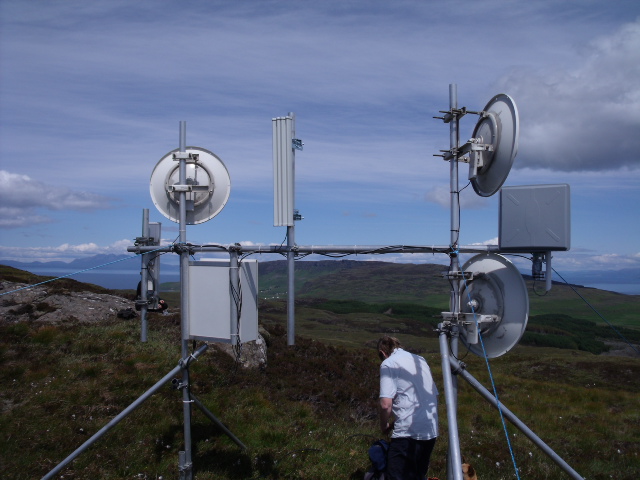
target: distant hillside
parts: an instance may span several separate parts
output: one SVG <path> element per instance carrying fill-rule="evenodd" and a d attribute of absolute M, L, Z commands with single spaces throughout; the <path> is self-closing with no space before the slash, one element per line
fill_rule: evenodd
<path fill-rule="evenodd" d="M 54 277 L 68 276 L 82 282 L 95 284 L 111 289 L 134 289 L 140 280 L 141 257 L 131 254 L 127 255 L 103 254 L 74 260 L 68 263 L 59 261 L 45 262 L 23 262 L 11 260 L 0 260 L 0 264 L 16 268 L 36 274 Z M 162 265 L 161 269 L 164 280 L 178 280 L 178 267 L 165 261 Z"/>
<path fill-rule="evenodd" d="M 296 295 L 300 298 L 329 298 L 337 300 L 355 300 L 369 302 L 401 301 L 428 304 L 434 301 L 441 302 L 443 295 L 448 297 L 449 291 L 448 283 L 441 275 L 446 269 L 444 265 L 424 264 L 399 264 L 395 263 L 346 260 L 337 261 L 325 260 L 323 261 L 305 261 L 297 262 L 295 267 L 296 287 Z M 287 293 L 287 267 L 286 260 L 260 263 L 260 289 L 262 297 L 279 296 Z"/>
<path fill-rule="evenodd" d="M 450 288 L 449 283 L 442 275 L 448 266 L 429 264 L 408 264 L 346 260 L 339 261 L 326 260 L 322 261 L 296 261 L 295 272 L 296 298 L 300 300 L 318 298 L 337 300 L 350 300 L 368 303 L 402 302 L 428 306 L 448 311 Z M 602 323 L 602 319 L 575 293 L 573 289 L 579 292 L 597 309 L 599 314 L 617 325 L 640 328 L 640 318 L 637 314 L 640 304 L 640 295 L 627 295 L 575 285 L 571 286 L 554 281 L 551 291 L 544 292 L 544 283 L 534 281 L 524 274 L 530 301 L 530 315 L 551 314 L 562 314 L 595 322 Z M 260 296 L 265 299 L 286 298 L 287 287 L 286 260 L 260 263 L 259 274 Z"/>
<path fill-rule="evenodd" d="M 295 265 L 296 296 L 298 300 L 311 299 L 351 300 L 374 304 L 390 302 L 411 303 L 434 308 L 441 311 L 448 310 L 450 285 L 442 275 L 448 266 L 433 264 L 412 264 L 350 260 L 323 260 L 319 261 L 297 261 Z M 544 293 L 544 285 L 524 275 L 529 294 L 530 315 L 555 314 L 566 315 L 603 324 L 601 316 L 616 325 L 640 329 L 640 318 L 637 314 L 640 304 L 640 295 L 628 295 L 576 285 L 572 287 L 555 282 L 550 292 Z M 91 275 L 74 275 L 75 279 L 119 289 L 134 289 L 139 280 L 139 260 L 125 255 L 100 255 L 65 264 L 61 262 L 36 262 L 22 268 L 41 274 L 57 275 L 49 270 L 40 272 L 34 265 L 48 267 L 52 264 L 63 264 L 66 272 L 116 262 L 106 266 L 104 275 L 99 274 L 100 269 L 91 270 Z M 281 299 L 286 297 L 287 287 L 286 260 L 260 262 L 259 286 L 261 299 Z M 170 284 L 165 281 L 161 288 L 173 306 L 178 304 L 179 283 Z M 162 262 L 162 279 L 177 279 L 176 269 Z M 596 308 L 597 314 L 571 289 L 575 289 Z M 119 269 L 129 269 L 127 277 Z M 116 261 L 127 257 L 131 261 Z M 14 265 L 20 262 L 4 262 Z"/>
<path fill-rule="evenodd" d="M 29 270 L 35 268 L 62 269 L 72 269 L 79 270 L 87 268 L 91 268 L 102 265 L 101 269 L 120 269 L 127 268 L 127 263 L 124 259 L 130 259 L 132 255 L 102 254 L 89 257 L 77 259 L 67 262 L 58 261 L 44 262 L 37 261 L 33 262 L 24 262 L 9 260 L 2 260 L 0 263 L 9 266 L 25 270 Z M 139 262 L 135 264 L 131 264 L 131 268 L 139 269 Z"/>

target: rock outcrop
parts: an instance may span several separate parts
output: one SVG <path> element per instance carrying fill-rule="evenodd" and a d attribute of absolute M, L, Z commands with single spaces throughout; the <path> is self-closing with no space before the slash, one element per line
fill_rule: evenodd
<path fill-rule="evenodd" d="M 122 314 L 131 312 L 135 317 L 135 302 L 115 295 L 85 291 L 69 291 L 47 288 L 47 284 L 34 286 L 2 280 L 0 284 L 0 307 L 0 321 L 10 323 L 25 321 L 53 324 L 61 324 L 66 322 L 83 323 L 94 323 L 117 317 L 128 319 L 132 317 Z M 268 333 L 261 328 L 257 341 L 245 342 L 240 350 L 239 363 L 243 368 L 267 368 L 267 353 Z M 236 353 L 229 344 L 215 343 L 215 347 L 236 359 Z"/>
<path fill-rule="evenodd" d="M 115 316 L 121 310 L 134 307 L 133 301 L 114 295 L 84 291 L 51 291 L 46 285 L 31 286 L 25 284 L 2 281 L 0 285 L 0 315 L 0 319 L 5 322 L 30 321 L 53 323 L 61 323 L 67 321 L 74 321 L 82 323 L 89 323 L 102 321 Z"/>

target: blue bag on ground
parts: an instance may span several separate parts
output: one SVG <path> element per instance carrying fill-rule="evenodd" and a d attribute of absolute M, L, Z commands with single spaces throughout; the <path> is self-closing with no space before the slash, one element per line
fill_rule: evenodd
<path fill-rule="evenodd" d="M 385 439 L 381 439 L 374 442 L 369 449 L 368 452 L 373 468 L 373 474 L 372 478 L 385 478 L 379 475 L 384 472 L 386 468 L 387 460 L 387 452 L 389 447 L 389 443 Z"/>

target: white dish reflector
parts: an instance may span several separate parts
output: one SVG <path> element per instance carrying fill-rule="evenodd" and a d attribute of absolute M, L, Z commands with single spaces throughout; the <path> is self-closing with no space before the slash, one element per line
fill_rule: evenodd
<path fill-rule="evenodd" d="M 463 282 L 460 289 L 461 313 L 474 313 L 476 317 L 483 315 L 493 315 L 498 316 L 499 322 L 489 324 L 487 328 L 479 327 L 488 359 L 503 355 L 517 345 L 525 331 L 528 319 L 529 300 L 525 282 L 516 267 L 505 257 L 495 254 L 481 254 L 473 257 L 463 265 L 462 271 L 473 273 L 474 280 Z M 484 357 L 482 346 L 479 342 L 472 344 L 466 340 L 475 336 L 475 325 L 468 325 L 460 338 L 473 354 Z"/>
<path fill-rule="evenodd" d="M 174 155 L 179 149 L 174 150 L 166 154 L 156 165 L 151 175 L 150 186 L 151 197 L 157 209 L 171 221 L 179 223 L 179 205 L 180 191 L 185 191 L 187 224 L 198 224 L 206 222 L 218 214 L 225 206 L 230 194 L 230 176 L 222 160 L 213 153 L 203 148 L 197 147 L 187 147 L 185 152 L 191 158 L 187 160 L 186 171 L 186 185 L 179 185 L 179 161 L 174 159 Z"/>

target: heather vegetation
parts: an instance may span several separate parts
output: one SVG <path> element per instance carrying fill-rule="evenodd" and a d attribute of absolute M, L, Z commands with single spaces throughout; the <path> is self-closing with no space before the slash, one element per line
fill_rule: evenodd
<path fill-rule="evenodd" d="M 618 340 L 622 337 L 633 343 L 640 343 L 640 330 L 621 327 L 612 327 L 608 325 L 599 325 L 591 321 L 576 319 L 569 316 L 560 314 L 556 315 L 548 314 L 534 316 L 529 320 L 526 331 L 521 343 L 526 345 L 545 346 L 558 348 L 582 350 L 597 354 L 610 350 L 605 342 Z"/>
<path fill-rule="evenodd" d="M 298 302 L 296 346 L 286 346 L 285 302 L 261 300 L 260 321 L 268 333 L 269 363 L 264 370 L 234 369 L 234 360 L 213 346 L 190 367 L 192 392 L 249 447 L 243 452 L 198 410 L 193 411 L 194 479 L 361 479 L 368 465 L 366 448 L 378 436 L 376 406 L 379 361 L 372 346 L 381 333 L 394 333 L 411 350 L 426 356 L 442 394 L 442 376 L 437 336 L 434 330 L 439 309 L 409 302 L 378 302 L 307 299 Z M 178 364 L 180 331 L 176 300 L 171 300 L 173 315 L 150 315 L 148 343 L 139 342 L 139 321 L 118 319 L 83 326 L 73 320 L 48 325 L 36 320 L 0 323 L 0 399 L 3 414 L 0 418 L 0 468 L 4 478 L 39 479 Z M 609 333 L 599 325 L 565 315 L 532 316 L 527 333 L 576 342 L 574 347 L 529 346 L 527 339 L 508 354 L 489 362 L 501 401 L 586 479 L 634 480 L 640 470 L 640 359 L 598 355 L 584 342 L 590 338 L 604 343 Z M 63 479 L 177 478 L 178 452 L 183 449 L 181 394 L 168 384 L 63 471 Z M 514 468 L 498 413 L 460 379 L 459 426 L 462 454 L 473 464 L 481 478 L 496 480 L 515 478 Z M 508 425 L 514 456 L 522 479 L 561 479 L 567 476 L 516 429 Z M 440 436 L 429 475 L 446 479 L 447 419 L 443 394 L 440 407 Z M 491 384 L 485 360 L 460 350 L 468 371 L 489 389 Z M 637 342 L 636 329 L 622 330 Z M 585 331 L 583 337 L 575 336 L 575 330 Z M 73 283 L 66 289 L 83 288 Z"/>
<path fill-rule="evenodd" d="M 298 479 L 361 478 L 367 466 L 366 447 L 378 434 L 375 414 L 378 363 L 373 348 L 350 348 L 322 343 L 306 336 L 297 338 L 296 347 L 287 347 L 283 318 L 275 319 L 274 305 L 266 322 L 269 335 L 269 364 L 264 371 L 233 370 L 233 359 L 212 348 L 191 366 L 192 390 L 250 449 L 242 451 L 195 409 L 193 419 L 195 479 L 287 478 Z M 46 473 L 176 365 L 179 340 L 178 317 L 154 315 L 150 320 L 150 342 L 143 344 L 138 341 L 139 324 L 119 319 L 93 326 L 18 324 L 1 326 L 1 371 L 3 415 L 0 423 L 3 471 L 17 479 L 37 478 Z M 518 347 L 512 353 L 490 362 L 501 400 L 587 479 L 632 479 L 640 467 L 639 364 L 637 359 L 599 356 L 574 350 Z M 182 420 L 181 395 L 167 385 L 66 469 L 63 478 L 176 478 L 177 455 L 182 446 Z M 459 412 L 462 451 L 486 478 L 513 479 L 513 469 L 498 414 L 465 385 L 461 383 Z M 564 478 L 559 469 L 516 430 L 510 428 L 512 445 L 522 478 Z M 422 351 L 438 379 L 442 378 L 434 332 L 425 339 L 404 335 L 410 349 Z M 443 403 L 440 408 L 441 439 L 434 455 L 431 475 L 445 477 L 446 414 Z M 488 387 L 489 381 L 482 359 L 471 355 L 465 358 L 469 371 Z M 374 340 L 380 332 L 360 333 L 361 344 Z"/>
<path fill-rule="evenodd" d="M 419 265 L 344 260 L 340 261 L 296 262 L 296 296 L 300 299 L 323 299 L 364 302 L 370 305 L 389 302 L 422 305 L 436 309 L 438 313 L 448 309 L 450 286 L 441 274 L 448 269 L 442 265 L 424 264 Z M 625 295 L 613 292 L 554 282 L 550 292 L 545 292 L 542 284 L 524 276 L 529 294 L 530 316 L 549 314 L 565 315 L 602 324 L 602 316 L 618 326 L 640 329 L 640 317 L 637 313 L 640 308 L 640 295 Z M 260 263 L 260 296 L 265 299 L 282 298 L 286 295 L 286 261 Z M 578 295 L 576 291 L 583 295 L 599 312 L 594 312 Z"/>
<path fill-rule="evenodd" d="M 320 300 L 300 302 L 307 309 L 314 309 L 318 311 L 314 316 L 309 315 L 305 316 L 323 324 L 349 324 L 349 318 L 367 315 L 367 319 L 354 324 L 354 328 L 363 328 L 373 332 L 378 331 L 395 323 L 395 331 L 407 334 L 413 329 L 417 335 L 422 331 L 434 330 L 440 320 L 440 311 L 434 308 L 417 304 L 405 303 L 381 303 L 373 304 L 351 300 Z M 530 317 L 521 344 L 534 346 L 581 350 L 597 354 L 609 351 L 608 343 L 620 341 L 622 337 L 632 343 L 640 343 L 640 330 L 622 327 L 613 327 L 603 324 L 599 325 L 592 321 L 577 319 L 565 314 L 543 314 Z M 374 322 L 373 326 L 364 324 Z"/>

